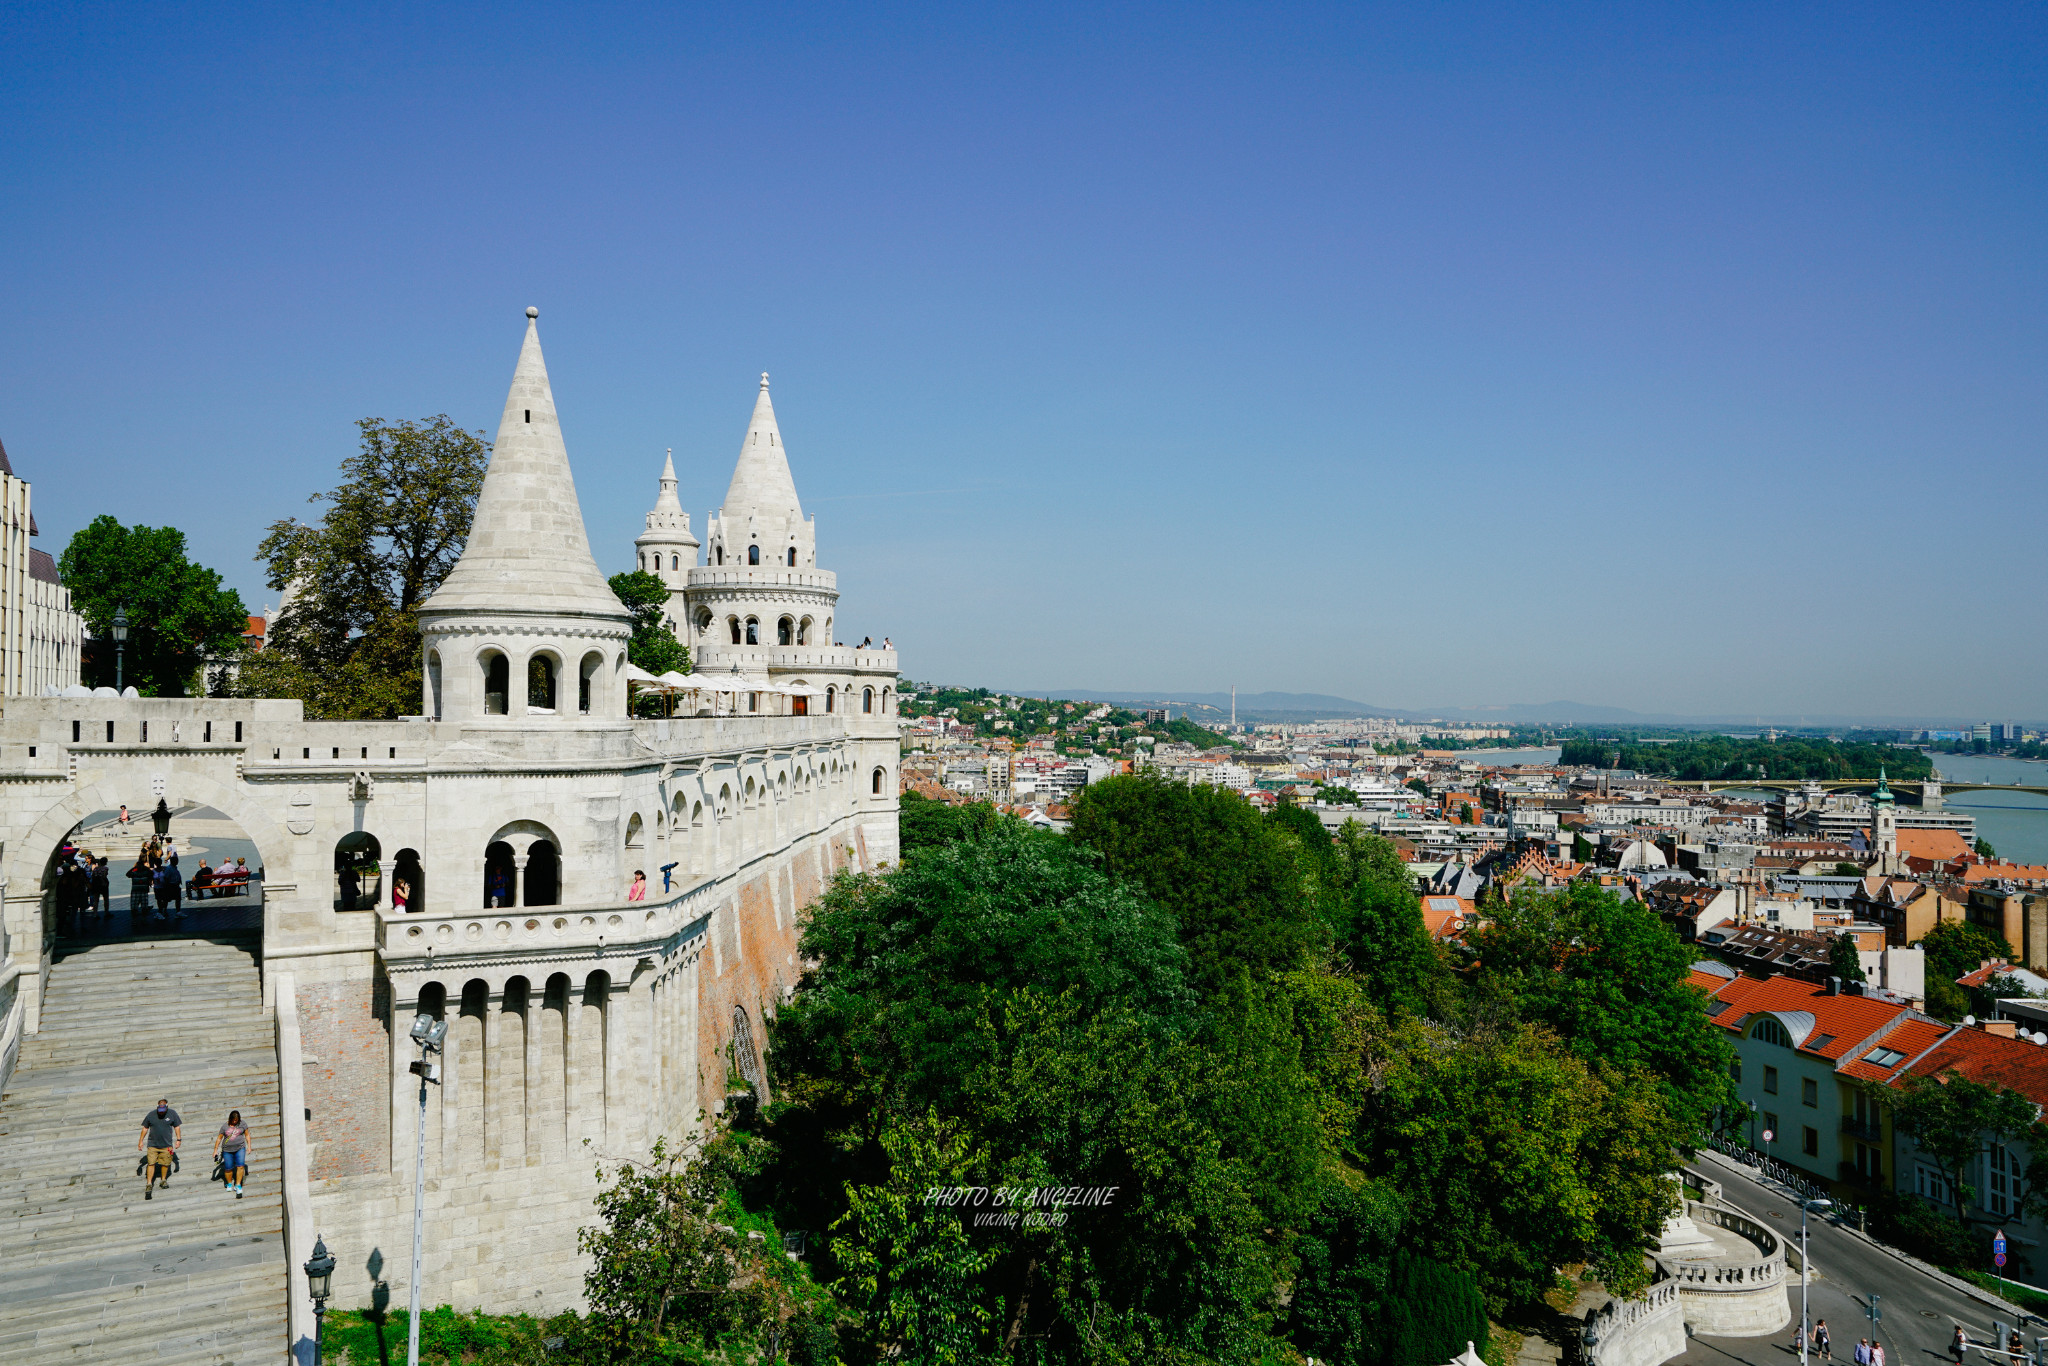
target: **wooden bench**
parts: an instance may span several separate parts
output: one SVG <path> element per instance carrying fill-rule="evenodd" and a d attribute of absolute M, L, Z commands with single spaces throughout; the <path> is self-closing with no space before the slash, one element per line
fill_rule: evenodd
<path fill-rule="evenodd" d="M 246 894 L 252 875 L 245 870 L 232 873 L 214 873 L 210 881 L 204 884 L 187 883 L 187 892 L 194 900 L 215 897 L 237 896 Z"/>

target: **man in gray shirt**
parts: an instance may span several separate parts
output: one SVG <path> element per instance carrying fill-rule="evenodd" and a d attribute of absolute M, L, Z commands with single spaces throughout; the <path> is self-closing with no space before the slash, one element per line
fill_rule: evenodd
<path fill-rule="evenodd" d="M 175 1152 L 181 1144 L 181 1117 L 169 1105 L 167 1099 L 160 1099 L 154 1108 L 145 1112 L 138 1137 L 138 1151 L 145 1151 L 145 1200 L 153 1199 L 153 1188 L 161 1173 L 161 1183 L 167 1187 L 172 1174 Z"/>

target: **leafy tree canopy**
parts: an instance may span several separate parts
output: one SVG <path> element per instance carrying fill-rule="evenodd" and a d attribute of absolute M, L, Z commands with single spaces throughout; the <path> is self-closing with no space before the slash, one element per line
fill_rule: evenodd
<path fill-rule="evenodd" d="M 1196 979 L 1212 991 L 1239 968 L 1258 974 L 1286 971 L 1315 960 L 1327 942 L 1328 930 L 1304 893 L 1302 874 L 1274 829 L 1246 799 L 1225 788 L 1171 782 L 1149 772 L 1110 778 L 1084 788 L 1073 805 L 1070 833 L 1075 842 L 1098 853 L 1111 876 L 1131 883 L 1174 915 Z"/>
<path fill-rule="evenodd" d="M 1845 981 L 1862 982 L 1866 980 L 1866 975 L 1862 967 L 1854 935 L 1844 933 L 1833 936 L 1829 946 L 1830 974 Z"/>
<path fill-rule="evenodd" d="M 1876 779 L 1882 770 L 1895 780 L 1919 781 L 1932 775 L 1932 761 L 1920 751 L 1870 743 L 1840 743 L 1824 739 L 1793 737 L 1771 740 L 1705 735 L 1663 743 L 1593 738 L 1581 732 L 1564 738 L 1559 763 L 1617 768 L 1687 780 L 1739 780 L 1748 778 L 1836 780 Z"/>
<path fill-rule="evenodd" d="M 318 525 L 288 519 L 273 524 L 257 550 L 271 588 L 288 596 L 270 627 L 266 647 L 243 666 L 235 691 L 244 696 L 300 697 L 311 719 L 389 719 L 422 711 L 420 639 L 416 613 L 461 556 L 489 458 L 489 443 L 440 415 L 420 421 L 359 420 L 360 449 L 342 463 L 342 483 L 308 500 L 329 505 Z"/>
<path fill-rule="evenodd" d="M 94 637 L 107 640 L 117 608 L 126 605 L 129 633 L 122 659 L 123 682 L 145 696 L 183 696 L 197 690 L 199 667 L 205 656 L 240 652 L 248 614 L 238 594 L 221 586 L 221 575 L 188 559 L 183 532 L 171 527 L 124 526 L 112 516 L 102 515 L 74 535 L 58 561 L 59 575 Z M 87 686 L 114 686 L 117 668 L 112 644 L 96 653 Z"/>
<path fill-rule="evenodd" d="M 1589 884 L 1576 882 L 1556 892 L 1524 892 L 1494 910 L 1491 920 L 1471 938 L 1487 988 L 1513 1000 L 1522 1017 L 1554 1028 L 1574 1054 L 1588 1061 L 1643 1071 L 1657 1079 L 1674 1119 L 1687 1136 L 1705 1133 L 1714 1107 L 1735 1103 L 1729 1069 L 1733 1048 L 1703 1012 L 1700 992 L 1688 982 L 1693 952 L 1647 907 Z"/>
<path fill-rule="evenodd" d="M 2012 1089 L 1987 1086 L 1951 1072 L 1939 1077 L 1911 1075 L 1881 1095 L 1891 1112 L 1895 1128 L 1907 1136 L 1945 1175 L 1957 1220 L 1967 1225 L 1967 1213 L 1978 1190 L 1972 1181 L 1985 1143 L 2010 1144 L 2037 1132 L 2035 1105 Z"/>
<path fill-rule="evenodd" d="M 659 576 L 644 570 L 612 575 L 608 582 L 614 593 L 632 615 L 632 632 L 628 646 L 628 658 L 633 665 L 657 675 L 673 671 L 687 674 L 690 667 L 690 651 L 675 635 L 668 618 L 670 588 Z"/>
<path fill-rule="evenodd" d="M 1000 818 L 993 804 L 986 802 L 954 804 L 930 799 L 913 790 L 901 793 L 899 809 L 899 848 L 906 858 L 920 850 L 941 846 L 987 832 Z"/>

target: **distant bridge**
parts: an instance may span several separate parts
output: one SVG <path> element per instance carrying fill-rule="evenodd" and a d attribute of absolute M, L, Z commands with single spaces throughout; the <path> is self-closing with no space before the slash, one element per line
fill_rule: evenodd
<path fill-rule="evenodd" d="M 1696 781 L 1701 791 L 1735 788 L 1794 790 L 1807 785 L 1807 780 L 1744 779 L 1740 780 L 1687 780 L 1671 779 L 1673 783 L 1689 786 Z M 2020 785 L 1956 782 L 1943 780 L 1940 784 L 1943 795 L 1969 791 L 2019 792 L 2048 795 L 2048 785 Z M 1855 780 L 1821 780 L 1818 785 L 1827 791 L 1874 791 L 1879 783 L 1873 779 Z M 1924 784 L 1920 781 L 1888 780 L 1886 784 L 1899 794 L 1910 793 L 1917 801 L 1923 794 Z"/>

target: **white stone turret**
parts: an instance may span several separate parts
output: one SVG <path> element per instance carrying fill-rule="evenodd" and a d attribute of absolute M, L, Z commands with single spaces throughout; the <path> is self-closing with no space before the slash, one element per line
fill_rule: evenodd
<path fill-rule="evenodd" d="M 646 514 L 646 529 L 635 541 L 637 569 L 659 575 L 675 595 L 680 594 L 687 585 L 689 571 L 696 566 L 700 544 L 691 533 L 689 514 L 684 510 L 678 497 L 673 452 L 669 451 L 660 481 L 660 492 L 654 508 Z M 679 601 L 669 628 L 680 636 L 684 628 Z"/>
<path fill-rule="evenodd" d="M 420 609 L 426 713 L 461 722 L 499 716 L 510 722 L 547 724 L 568 717 L 623 719 L 627 713 L 623 669 L 631 619 L 599 571 L 592 557 L 537 332 L 537 309 L 527 309 L 528 325 L 464 553 L 442 585 Z"/>

